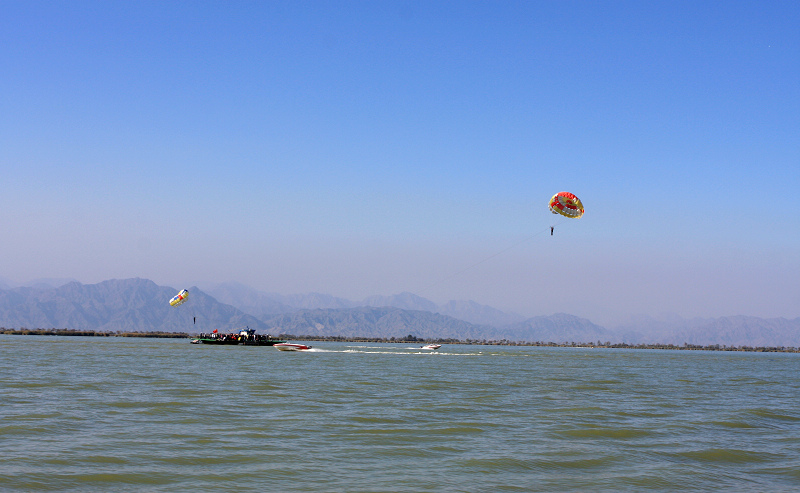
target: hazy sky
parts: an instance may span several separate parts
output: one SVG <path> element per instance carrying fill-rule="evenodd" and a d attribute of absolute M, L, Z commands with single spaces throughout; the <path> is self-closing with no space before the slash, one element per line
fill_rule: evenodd
<path fill-rule="evenodd" d="M 437 302 L 472 300 L 530 316 L 566 312 L 603 322 L 630 314 L 800 316 L 800 1 L 583 1 L 143 2 L 5 0 L 0 5 L 0 235 L 0 276 L 21 282 L 43 277 L 71 277 L 88 284 L 114 278 L 143 277 L 173 288 L 231 281 L 282 294 L 320 292 L 352 299 L 409 291 Z M 578 194 L 587 209 L 583 219 L 560 221 L 546 209 L 549 196 L 563 190 Z"/>

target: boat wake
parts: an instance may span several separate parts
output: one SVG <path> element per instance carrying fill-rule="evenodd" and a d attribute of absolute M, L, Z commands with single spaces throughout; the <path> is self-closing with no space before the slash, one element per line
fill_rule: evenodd
<path fill-rule="evenodd" d="M 299 352 L 328 353 L 340 353 L 363 354 L 386 355 L 434 355 L 447 356 L 479 356 L 485 354 L 481 352 L 443 352 L 436 349 L 416 346 L 398 346 L 394 347 L 378 346 L 360 346 L 350 345 L 338 348 L 334 347 L 329 348 L 311 347 Z"/>

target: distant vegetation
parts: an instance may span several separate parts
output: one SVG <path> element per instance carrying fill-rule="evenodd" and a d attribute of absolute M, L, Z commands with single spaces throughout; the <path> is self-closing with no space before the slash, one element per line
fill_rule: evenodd
<path fill-rule="evenodd" d="M 329 342 L 386 343 L 407 343 L 427 344 L 431 343 L 473 345 L 504 346 L 556 347 L 661 350 L 726 351 L 751 352 L 771 352 L 800 353 L 800 348 L 792 347 L 765 347 L 714 345 L 695 345 L 686 343 L 682 345 L 664 344 L 632 344 L 604 342 L 580 342 L 560 343 L 536 341 L 486 340 L 467 339 L 463 340 L 438 338 L 434 339 L 419 338 L 411 335 L 400 338 L 385 338 L 299 335 L 287 334 L 279 334 L 278 338 L 290 340 Z M 174 338 L 193 338 L 197 334 L 166 332 L 134 332 L 57 329 L 8 329 L 0 326 L 0 334 L 21 335 L 108 337 Z"/>
<path fill-rule="evenodd" d="M 188 338 L 192 336 L 187 333 L 163 332 L 124 332 L 118 331 L 114 332 L 108 331 L 79 330 L 65 329 L 32 329 L 22 328 L 17 330 L 0 327 L 0 334 L 21 335 L 69 336 L 102 337 L 136 337 L 159 338 Z"/>
<path fill-rule="evenodd" d="M 578 342 L 562 343 L 535 341 L 485 340 L 478 340 L 470 339 L 462 340 L 437 338 L 433 339 L 425 339 L 417 338 L 411 335 L 403 338 L 373 338 L 329 336 L 325 337 L 315 336 L 297 336 L 289 334 L 281 334 L 280 337 L 293 340 L 343 342 L 413 343 L 427 343 L 477 345 L 518 346 L 549 347 L 602 348 L 666 350 L 734 351 L 757 352 L 779 352 L 800 353 L 800 348 L 783 346 L 777 347 L 762 347 L 714 345 L 695 345 L 686 343 L 682 345 L 664 344 L 633 344 L 602 342 Z"/>

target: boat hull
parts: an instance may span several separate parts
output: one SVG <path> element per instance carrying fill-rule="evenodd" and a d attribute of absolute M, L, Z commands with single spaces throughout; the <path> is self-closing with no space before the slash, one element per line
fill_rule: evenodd
<path fill-rule="evenodd" d="M 234 345 L 257 346 L 272 346 L 276 344 L 284 343 L 287 341 L 271 337 L 270 335 L 240 334 L 214 334 L 210 335 L 202 334 L 200 336 L 192 340 L 191 343 L 196 344 L 221 345 Z"/>
<path fill-rule="evenodd" d="M 198 339 L 199 342 L 195 343 L 215 345 L 233 345 L 256 346 L 273 346 L 280 343 L 285 342 L 281 340 L 269 340 L 257 341 L 245 340 L 241 341 L 233 339 L 220 340 L 218 339 Z"/>
<path fill-rule="evenodd" d="M 301 344 L 285 343 L 273 344 L 276 348 L 282 351 L 301 351 L 311 349 L 311 346 Z"/>

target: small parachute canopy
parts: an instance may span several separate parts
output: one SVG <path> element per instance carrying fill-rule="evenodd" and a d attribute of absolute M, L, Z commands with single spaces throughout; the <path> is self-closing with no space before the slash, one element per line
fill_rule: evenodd
<path fill-rule="evenodd" d="M 580 218 L 584 213 L 584 208 L 582 203 L 578 197 L 569 192 L 559 192 L 550 199 L 549 206 L 550 211 L 554 214 L 558 214 L 570 218 Z"/>
<path fill-rule="evenodd" d="M 170 305 L 174 307 L 183 304 L 187 299 L 189 294 L 187 289 L 183 289 L 175 296 L 169 301 Z"/>

